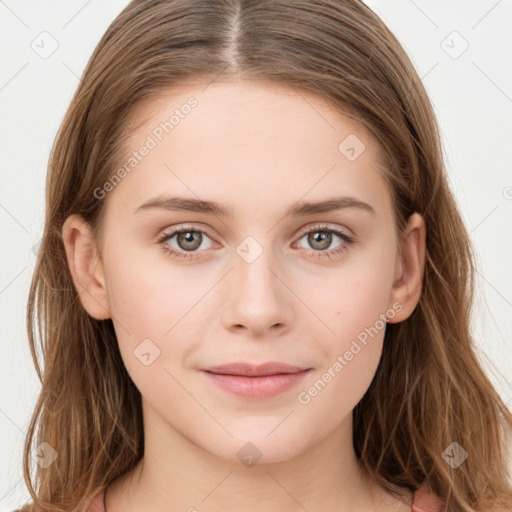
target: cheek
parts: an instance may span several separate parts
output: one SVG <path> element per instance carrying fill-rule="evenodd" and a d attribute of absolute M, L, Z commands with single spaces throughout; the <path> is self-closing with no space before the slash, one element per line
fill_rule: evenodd
<path fill-rule="evenodd" d="M 307 293 L 307 302 L 322 321 L 312 318 L 310 325 L 315 324 L 317 347 L 323 354 L 322 366 L 319 370 L 311 393 L 323 396 L 318 400 L 314 398 L 317 407 L 326 406 L 335 402 L 340 404 L 338 420 L 350 411 L 360 400 L 368 388 L 373 378 L 381 357 L 386 326 L 386 316 L 393 276 L 394 264 L 394 254 L 388 247 L 381 248 L 376 243 L 374 250 L 360 251 L 351 255 L 334 273 L 331 268 L 325 275 L 330 278 L 324 280 L 318 274 L 315 279 L 302 280 L 302 293 Z"/>
<path fill-rule="evenodd" d="M 355 253 L 337 268 L 324 268 L 321 273 L 309 274 L 303 272 L 297 280 L 297 294 L 318 318 L 322 322 L 318 322 L 320 328 L 323 322 L 325 334 L 344 343 L 349 338 L 356 337 L 359 332 L 374 325 L 381 315 L 386 313 L 388 306 L 392 284 L 394 265 L 394 260 L 391 256 L 375 251 L 375 254 L 369 251 L 368 253 Z"/>
<path fill-rule="evenodd" d="M 154 265 L 148 265 L 148 261 L 139 261 L 135 252 L 125 251 L 123 255 L 111 253 L 110 258 L 111 265 L 106 268 L 108 295 L 120 350 L 128 370 L 135 365 L 135 370 L 141 362 L 136 359 L 138 346 L 144 343 L 152 357 L 164 348 L 165 340 L 171 336 L 165 336 L 180 317 L 184 315 L 183 293 L 187 293 L 186 289 L 177 293 L 169 284 L 172 280 L 172 276 L 156 270 Z"/>
<path fill-rule="evenodd" d="M 155 247 L 144 251 L 133 249 L 118 255 L 111 253 L 110 258 L 111 264 L 107 271 L 110 304 L 114 316 L 135 336 L 162 338 L 181 318 L 185 317 L 192 306 L 200 300 L 207 288 L 207 282 L 214 278 L 197 279 L 194 274 L 193 267 L 175 266 L 162 254 Z"/>
<path fill-rule="evenodd" d="M 208 292 L 219 278 L 210 270 L 199 276 L 193 267 L 175 266 L 165 261 L 165 254 L 149 258 L 140 252 L 133 250 L 109 254 L 110 265 L 106 266 L 107 284 L 109 291 L 109 298 L 120 352 L 126 367 L 132 378 L 143 394 L 157 386 L 174 389 L 173 379 L 165 372 L 181 366 L 189 353 L 195 349 L 204 337 L 204 316 L 200 315 L 208 301 Z"/>
<path fill-rule="evenodd" d="M 370 287 L 359 286 L 349 293 L 341 293 L 333 299 L 337 301 L 335 309 L 331 304 L 331 325 L 334 332 L 322 339 L 330 341 L 323 345 L 326 353 L 326 365 L 330 372 L 341 376 L 338 381 L 344 380 L 343 388 L 344 392 L 357 394 L 364 387 L 368 385 L 378 364 L 382 350 L 384 335 L 386 327 L 386 294 L 381 290 Z"/>
<path fill-rule="evenodd" d="M 170 273 L 166 275 L 152 266 L 138 266 L 131 262 L 126 261 L 112 270 L 110 295 L 116 334 L 120 353 L 127 371 L 144 398 L 150 403 L 173 395 L 173 405 L 177 407 L 182 400 L 186 401 L 187 397 L 179 383 L 183 378 L 175 372 L 190 349 L 188 340 L 196 339 L 191 322 L 192 315 L 188 314 L 194 302 L 200 298 L 198 289 L 196 293 Z"/>
<path fill-rule="evenodd" d="M 316 414 L 328 418 L 325 428 L 334 427 L 345 418 L 361 399 L 372 382 L 381 357 L 386 326 L 386 314 L 389 286 L 384 283 L 378 284 L 374 277 L 368 273 L 357 276 L 353 273 L 338 280 L 337 287 L 330 293 L 328 298 L 317 295 L 316 303 L 323 319 L 333 332 L 324 329 L 325 335 L 315 337 L 317 350 L 323 352 L 322 363 L 315 373 L 314 378 L 301 388 L 302 394 L 298 398 L 299 403 L 307 406 L 305 410 L 312 415 Z M 320 323 L 317 332 L 323 328 Z"/>

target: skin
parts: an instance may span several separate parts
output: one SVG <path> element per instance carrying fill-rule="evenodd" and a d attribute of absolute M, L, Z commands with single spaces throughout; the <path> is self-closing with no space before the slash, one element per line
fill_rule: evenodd
<path fill-rule="evenodd" d="M 389 190 L 379 171 L 379 148 L 361 124 L 333 110 L 319 96 L 265 83 L 240 80 L 186 85 L 139 104 L 132 114 L 137 124 L 127 145 L 127 156 L 142 145 L 150 133 L 193 95 L 199 103 L 103 200 L 107 202 L 104 244 L 99 247 L 80 215 L 69 216 L 62 230 L 70 270 L 84 308 L 95 319 L 113 319 L 124 364 L 143 397 L 145 455 L 135 469 L 109 486 L 106 501 L 107 512 L 151 510 L 155 512 L 249 510 L 253 512 L 341 510 L 410 512 L 411 495 L 400 502 L 372 483 L 358 465 L 352 443 L 352 410 L 368 389 L 381 357 L 385 329 L 381 329 L 306 405 L 298 401 L 298 393 L 309 389 L 348 350 L 358 335 L 391 311 L 395 314 L 387 322 L 400 322 L 409 317 L 419 301 L 425 254 L 425 224 L 419 213 L 410 217 L 401 246 L 398 242 Z M 211 384 L 198 369 L 237 361 L 257 363 L 276 361 L 314 368 L 305 381 L 281 394 L 264 400 L 240 398 Z M 210 200 L 228 204 L 235 217 L 225 218 L 209 213 L 156 209 L 133 213 L 142 203 L 158 195 Z M 157 238 L 182 224 L 203 232 L 203 241 L 190 260 L 166 254 Z M 319 201 L 343 195 L 356 197 L 372 206 L 376 213 L 353 207 L 299 217 L 285 217 L 286 209 L 300 201 Z M 332 233 L 330 246 L 303 233 L 320 225 L 354 236 L 352 245 Z M 352 162 L 337 148 L 350 133 L 365 144 L 365 150 Z M 147 338 L 161 350 L 159 356 L 147 367 L 133 352 Z M 248 235 L 263 252 L 250 264 L 236 252 Z M 262 458 L 250 468 L 236 454 L 248 441 L 258 448 Z M 164 243 L 185 254 L 186 241 L 176 236 Z M 318 253 L 338 249 L 345 244 L 343 253 L 320 257 Z"/>

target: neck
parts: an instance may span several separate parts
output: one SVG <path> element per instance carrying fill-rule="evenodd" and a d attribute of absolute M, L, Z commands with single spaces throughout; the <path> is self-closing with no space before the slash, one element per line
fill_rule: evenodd
<path fill-rule="evenodd" d="M 304 451 L 297 450 L 297 455 L 273 461 L 248 465 L 241 463 L 236 456 L 229 458 L 217 455 L 192 442 L 179 431 L 169 426 L 161 417 L 148 408 L 145 412 L 145 454 L 136 467 L 111 485 L 105 498 L 106 512 L 134 512 L 144 510 L 155 512 L 185 511 L 194 512 L 205 510 L 212 512 L 224 512 L 228 510 L 250 510 L 254 512 L 295 512 L 307 510 L 329 510 L 359 512 L 374 510 L 388 510 L 382 505 L 391 503 L 389 496 L 381 491 L 361 468 L 354 451 L 352 440 L 352 414 L 348 416 L 331 435 Z M 409 505 L 402 508 L 388 508 L 394 510 L 410 511 Z M 245 444 L 238 442 L 238 449 Z"/>

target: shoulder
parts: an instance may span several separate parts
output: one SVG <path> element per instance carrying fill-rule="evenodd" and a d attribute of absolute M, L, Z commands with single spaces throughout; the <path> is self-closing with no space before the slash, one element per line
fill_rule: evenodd
<path fill-rule="evenodd" d="M 443 512 L 444 504 L 437 495 L 434 494 L 428 486 L 425 484 L 416 490 L 413 497 L 412 510 L 411 512 Z M 500 506 L 499 508 L 493 507 L 493 512 L 512 512 L 512 501 L 507 501 L 506 504 Z"/>
<path fill-rule="evenodd" d="M 100 491 L 92 498 L 88 508 L 86 512 L 105 512 L 104 495 L 104 491 Z"/>
<path fill-rule="evenodd" d="M 105 512 L 104 491 L 100 491 L 92 497 L 86 510 L 86 512 Z M 23 506 L 22 507 L 12 511 L 13 512 L 31 512 L 34 508 L 34 503 L 30 503 Z"/>
<path fill-rule="evenodd" d="M 426 484 L 425 484 L 416 490 L 414 494 L 412 508 L 412 512 L 441 512 L 443 508 L 443 503 L 438 496 L 434 494 Z"/>

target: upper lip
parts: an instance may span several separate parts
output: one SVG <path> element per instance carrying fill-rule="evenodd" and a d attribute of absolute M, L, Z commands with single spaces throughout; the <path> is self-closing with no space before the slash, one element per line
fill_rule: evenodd
<path fill-rule="evenodd" d="M 257 365 L 242 362 L 233 363 L 205 368 L 203 370 L 213 373 L 229 375 L 254 376 L 260 376 L 297 373 L 311 368 L 300 367 L 278 362 L 268 362 L 263 364 Z"/>

